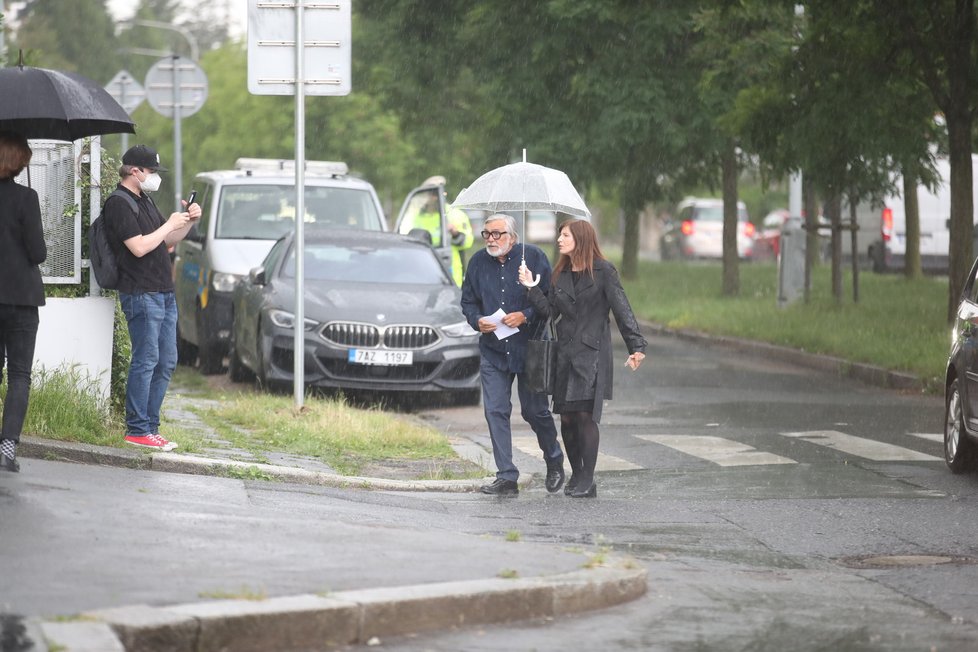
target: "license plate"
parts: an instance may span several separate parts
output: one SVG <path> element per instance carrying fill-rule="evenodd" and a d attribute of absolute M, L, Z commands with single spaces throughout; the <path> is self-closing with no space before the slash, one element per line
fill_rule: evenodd
<path fill-rule="evenodd" d="M 413 364 L 413 351 L 388 350 L 348 349 L 348 362 L 354 364 L 393 366 L 409 365 Z"/>

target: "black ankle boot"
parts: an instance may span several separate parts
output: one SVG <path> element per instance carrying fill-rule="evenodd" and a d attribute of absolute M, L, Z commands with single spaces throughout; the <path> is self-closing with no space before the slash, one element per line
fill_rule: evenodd
<path fill-rule="evenodd" d="M 589 482 L 580 482 L 569 495 L 573 498 L 595 498 L 597 494 L 596 488 L 596 484 L 593 479 Z"/>
<path fill-rule="evenodd" d="M 8 457 L 5 455 L 0 455 L 0 470 L 3 470 L 11 472 L 19 472 L 20 468 L 19 462 L 14 458 Z"/>
<path fill-rule="evenodd" d="M 576 488 L 579 476 L 579 474 L 576 474 L 572 471 L 571 477 L 567 482 L 564 488 L 564 494 L 569 496 L 573 491 Z"/>

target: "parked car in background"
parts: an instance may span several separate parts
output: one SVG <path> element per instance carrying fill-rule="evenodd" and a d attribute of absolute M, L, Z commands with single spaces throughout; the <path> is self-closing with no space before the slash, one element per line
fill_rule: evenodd
<path fill-rule="evenodd" d="M 786 221 L 790 216 L 790 212 L 786 209 L 775 209 L 766 215 L 755 235 L 753 256 L 754 260 L 769 260 L 776 259 L 780 251 L 780 242 L 782 230 Z"/>
<path fill-rule="evenodd" d="M 975 261 L 963 290 L 958 306 L 950 351 L 946 367 L 945 384 L 944 451 L 946 463 L 953 473 L 962 473 L 974 469 L 978 460 L 978 260 Z"/>
<path fill-rule="evenodd" d="M 263 260 L 275 241 L 295 228 L 295 174 L 293 161 L 271 159 L 238 159 L 233 170 L 198 173 L 192 184 L 203 215 L 183 241 L 176 246 L 174 259 L 175 291 L 178 308 L 178 357 L 183 364 L 192 364 L 198 359 L 201 373 L 209 374 L 221 372 L 231 329 L 231 297 L 236 284 Z M 378 231 L 386 230 L 382 207 L 373 186 L 366 181 L 349 176 L 346 164 L 338 162 L 306 161 L 305 223 L 311 227 L 348 228 Z"/>
<path fill-rule="evenodd" d="M 305 231 L 304 325 L 305 356 L 304 379 L 309 386 L 353 390 L 381 390 L 385 392 L 429 392 L 445 394 L 459 404 L 478 404 L 481 396 L 479 334 L 470 327 L 460 310 L 460 291 L 430 245 L 412 237 L 390 233 L 311 228 Z M 292 233 L 276 242 L 263 262 L 236 286 L 233 297 L 233 325 L 229 355 L 229 375 L 238 382 L 254 374 L 263 385 L 285 385 L 294 382 L 294 358 L 295 254 Z"/>
<path fill-rule="evenodd" d="M 723 225 L 723 203 L 722 199 L 688 198 L 678 205 L 675 216 L 666 222 L 660 237 L 660 254 L 663 260 L 680 259 L 722 259 Z M 746 207 L 743 202 L 738 202 L 737 245 L 738 256 L 743 259 L 752 257 L 754 242 L 754 225 L 750 223 Z"/>

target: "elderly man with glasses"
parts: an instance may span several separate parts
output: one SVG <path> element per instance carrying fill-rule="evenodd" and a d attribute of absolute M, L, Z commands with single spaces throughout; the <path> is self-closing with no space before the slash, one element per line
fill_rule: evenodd
<path fill-rule="evenodd" d="M 513 462 L 511 426 L 513 380 L 516 378 L 522 417 L 535 433 L 547 466 L 545 486 L 549 493 L 556 493 L 564 483 L 563 456 L 546 394 L 534 394 L 525 387 L 523 370 L 527 341 L 540 327 L 538 315 L 528 300 L 526 288 L 519 284 L 519 269 L 524 256 L 528 267 L 540 273 L 541 287 L 545 292 L 549 285 L 551 267 L 546 255 L 539 247 L 519 244 L 514 217 L 499 213 L 487 217 L 482 235 L 487 245 L 472 256 L 462 286 L 461 308 L 470 325 L 482 333 L 480 340 L 481 363 L 480 372 L 483 390 L 483 402 L 497 469 L 496 481 L 481 488 L 481 492 L 492 495 L 517 495 L 519 471 Z M 504 337 L 495 331 L 507 330 L 503 326 L 517 330 Z"/>

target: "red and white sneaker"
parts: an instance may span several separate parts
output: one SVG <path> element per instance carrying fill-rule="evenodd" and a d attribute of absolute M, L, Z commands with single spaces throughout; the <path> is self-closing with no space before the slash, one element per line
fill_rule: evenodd
<path fill-rule="evenodd" d="M 178 447 L 178 444 L 165 439 L 161 434 L 155 433 L 147 436 L 152 438 L 157 441 L 161 442 L 163 451 L 166 452 L 170 451 Z"/>
<path fill-rule="evenodd" d="M 164 450 L 164 443 L 158 435 L 149 434 L 140 436 L 134 435 L 126 435 L 124 441 L 129 444 L 140 447 L 152 448 L 159 450 Z"/>

